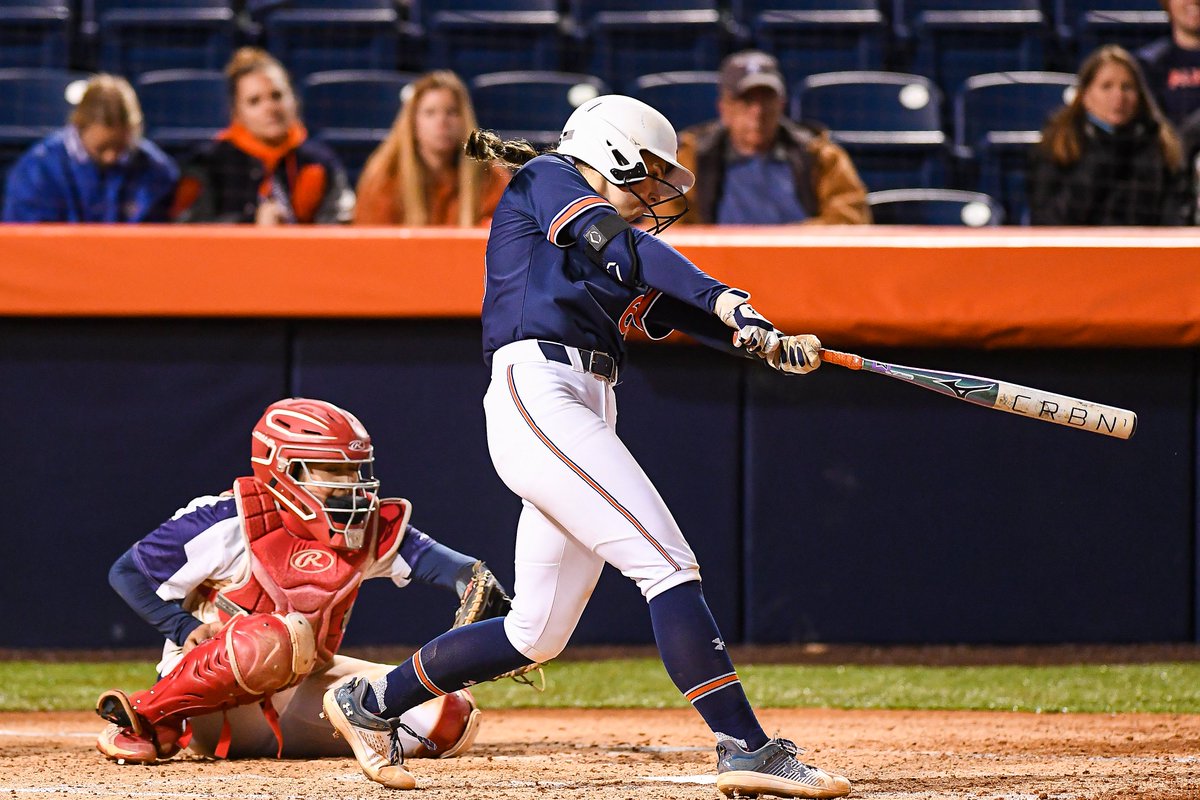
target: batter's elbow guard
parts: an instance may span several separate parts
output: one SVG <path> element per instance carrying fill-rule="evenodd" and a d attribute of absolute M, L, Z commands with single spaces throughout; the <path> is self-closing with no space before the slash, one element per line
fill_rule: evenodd
<path fill-rule="evenodd" d="M 630 224 L 617 214 L 608 214 L 589 226 L 583 233 L 580 242 L 588 257 L 594 264 L 607 272 L 620 283 L 629 286 L 640 286 L 641 275 L 640 262 L 636 251 L 634 230 Z"/>

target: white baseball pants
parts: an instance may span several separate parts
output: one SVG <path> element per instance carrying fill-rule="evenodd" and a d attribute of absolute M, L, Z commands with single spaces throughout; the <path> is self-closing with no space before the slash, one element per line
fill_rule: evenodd
<path fill-rule="evenodd" d="M 582 370 L 577 353 L 570 347 L 571 366 L 547 360 L 535 340 L 523 340 L 500 348 L 493 356 L 492 379 L 484 400 L 489 450 L 499 477 L 524 501 L 516 535 L 514 604 L 504 623 L 511 644 L 529 659 L 543 663 L 558 655 L 567 644 L 607 561 L 636 583 L 647 601 L 672 587 L 700 578 L 695 556 L 660 495 L 615 432 L 617 412 L 614 389 L 606 381 Z"/>

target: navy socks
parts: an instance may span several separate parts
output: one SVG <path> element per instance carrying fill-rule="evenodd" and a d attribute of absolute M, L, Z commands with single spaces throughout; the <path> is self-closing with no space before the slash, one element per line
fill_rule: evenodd
<path fill-rule="evenodd" d="M 748 749 L 755 750 L 766 744 L 768 738 L 758 722 L 745 694 L 698 581 L 690 581 L 663 592 L 649 602 L 653 629 L 663 663 L 673 682 L 698 711 L 713 732 L 745 741 Z"/>
<path fill-rule="evenodd" d="M 383 680 L 372 683 L 373 692 L 366 694 L 365 701 L 366 709 L 385 718 L 392 718 L 432 698 L 453 692 L 531 663 L 531 661 L 513 647 L 504 631 L 504 618 L 493 618 L 482 622 L 450 630 L 425 645 L 408 660 L 391 671 Z"/>

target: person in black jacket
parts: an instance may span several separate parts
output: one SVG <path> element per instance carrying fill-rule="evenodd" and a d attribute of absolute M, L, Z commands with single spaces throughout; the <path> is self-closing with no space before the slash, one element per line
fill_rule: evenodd
<path fill-rule="evenodd" d="M 1186 225 L 1191 205 L 1179 138 L 1150 95 L 1140 68 L 1130 53 L 1116 45 L 1104 45 L 1091 54 L 1080 69 L 1078 90 L 1070 103 L 1053 116 L 1043 131 L 1042 142 L 1031 151 L 1029 192 L 1031 219 L 1033 225 Z"/>
<path fill-rule="evenodd" d="M 183 222 L 217 222 L 268 225 L 348 222 L 353 208 L 353 194 L 340 161 L 327 146 L 310 138 L 298 115 L 297 101 L 286 71 L 278 61 L 260 48 L 244 47 L 237 51 L 225 69 L 231 99 L 231 123 L 185 165 L 173 208 L 173 218 Z"/>

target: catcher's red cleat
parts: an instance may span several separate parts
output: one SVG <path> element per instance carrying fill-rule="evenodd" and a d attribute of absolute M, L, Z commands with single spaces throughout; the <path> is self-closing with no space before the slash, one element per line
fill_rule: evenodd
<path fill-rule="evenodd" d="M 152 725 L 133 709 L 133 704 L 125 693 L 119 690 L 110 690 L 101 694 L 97 702 L 96 713 L 111 723 L 100 733 L 96 744 L 97 750 L 108 758 L 119 763 L 151 764 L 172 757 L 181 749 L 178 743 L 182 730 L 171 724 Z"/>
<path fill-rule="evenodd" d="M 96 743 L 97 750 L 107 758 L 120 763 L 143 764 L 155 764 L 158 760 L 158 751 L 154 741 L 135 736 L 130 729 L 121 727 L 111 722 L 100 734 Z"/>

